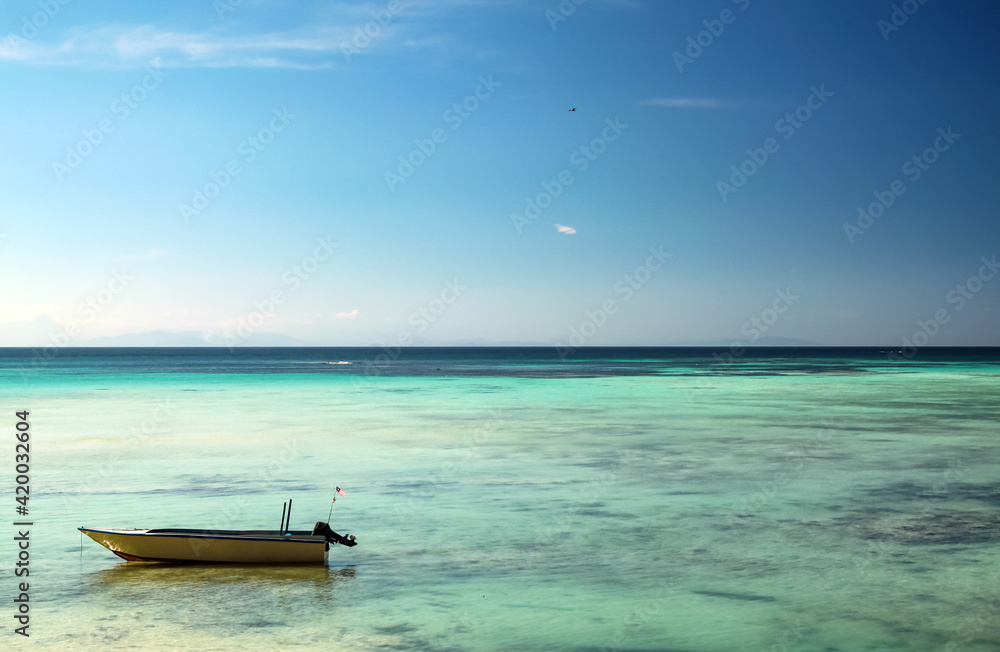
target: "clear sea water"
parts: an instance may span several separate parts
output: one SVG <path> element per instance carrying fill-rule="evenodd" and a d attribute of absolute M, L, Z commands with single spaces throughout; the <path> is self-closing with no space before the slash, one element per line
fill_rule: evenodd
<path fill-rule="evenodd" d="M 720 650 L 1000 650 L 1000 349 L 926 349 L 910 360 L 892 360 L 879 349 L 758 349 L 731 359 L 709 349 L 581 349 L 562 361 L 553 349 L 132 349 L 0 350 L 0 406 L 4 435 L 0 588 L 3 649 L 194 650 Z M 332 527 L 358 537 L 356 548 L 332 547 L 327 567 L 188 566 L 126 563 L 77 532 L 79 526 L 131 527 L 278 528 L 283 501 L 294 499 L 292 526 L 302 530 L 327 517 L 335 485 L 348 492 L 333 505 Z M 13 634 L 14 595 L 14 412 L 31 410 L 30 639 Z"/>

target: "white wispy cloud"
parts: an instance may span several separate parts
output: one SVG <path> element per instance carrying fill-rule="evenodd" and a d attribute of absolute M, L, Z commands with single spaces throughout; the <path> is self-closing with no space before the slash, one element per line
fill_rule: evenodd
<path fill-rule="evenodd" d="M 738 109 L 761 110 L 779 110 L 785 107 L 781 103 L 751 99 L 728 100 L 724 99 L 703 97 L 662 97 L 642 100 L 637 104 L 670 108 L 693 109 Z"/>
<path fill-rule="evenodd" d="M 359 309 L 356 308 L 348 312 L 340 312 L 335 314 L 333 318 L 340 319 L 353 319 L 357 317 L 359 313 Z"/>
<path fill-rule="evenodd" d="M 307 21 L 291 29 L 269 31 L 266 27 L 247 28 L 252 15 L 264 25 L 262 16 L 249 10 L 252 5 L 273 3 L 245 0 L 231 12 L 222 13 L 219 24 L 203 29 L 180 28 L 177 21 L 186 21 L 188 16 L 177 17 L 173 25 L 82 24 L 61 31 L 54 25 L 29 33 L 15 19 L 8 34 L 0 33 L 0 63 L 18 63 L 24 65 L 121 69 L 145 67 L 151 58 L 161 57 L 163 67 L 224 67 L 322 69 L 349 64 L 352 57 L 345 56 L 344 47 L 354 47 L 362 54 L 437 49 L 477 56 L 500 56 L 504 53 L 484 51 L 478 43 L 467 41 L 449 25 L 456 16 L 464 18 L 477 11 L 486 21 L 489 12 L 502 11 L 538 15 L 536 6 L 523 0 L 404 0 L 396 11 L 383 1 L 325 3 L 296 10 Z M 636 0 L 592 0 L 594 6 L 633 10 Z"/>
<path fill-rule="evenodd" d="M 556 228 L 557 228 L 558 232 L 563 233 L 568 235 L 577 233 L 576 229 L 572 227 L 559 224 L 555 224 Z"/>
<path fill-rule="evenodd" d="M 298 30 L 249 34 L 234 34 L 219 30 L 199 32 L 171 30 L 149 25 L 132 26 L 110 25 L 88 29 L 77 27 L 62 33 L 56 42 L 47 42 L 36 39 L 28 40 L 16 34 L 0 35 L 0 60 L 38 66 L 73 66 L 99 68 L 122 68 L 145 67 L 152 58 L 160 57 L 163 67 L 227 67 L 325 69 L 344 63 L 343 48 L 355 42 L 354 24 L 344 23 L 305 27 Z M 414 47 L 403 43 L 404 30 L 394 25 L 387 25 L 364 48 L 365 52 L 376 52 L 388 47 Z"/>
<path fill-rule="evenodd" d="M 345 56 L 344 47 L 355 47 L 354 54 L 439 49 L 476 56 L 500 56 L 504 53 L 484 51 L 478 43 L 467 41 L 446 25 L 457 16 L 468 17 L 472 11 L 482 13 L 485 21 L 493 11 L 519 12 L 536 14 L 536 5 L 522 0 L 403 0 L 398 10 L 388 8 L 395 4 L 378 1 L 326 3 L 299 10 L 308 19 L 299 27 L 277 32 L 258 28 L 246 33 L 247 22 L 233 19 L 252 16 L 251 5 L 272 3 L 245 1 L 219 15 L 220 24 L 198 32 L 166 25 L 124 25 L 120 24 L 80 25 L 60 32 L 53 24 L 43 30 L 32 29 L 30 33 L 15 20 L 8 34 L 0 33 L 0 63 L 18 63 L 24 65 L 124 69 L 145 67 L 153 57 L 161 57 L 163 67 L 326 69 L 350 63 L 351 57 Z M 636 9 L 636 0 L 592 0 L 593 5 L 621 9 Z"/>
<path fill-rule="evenodd" d="M 640 104 L 645 105 L 659 106 L 671 108 L 708 108 L 712 109 L 723 108 L 730 108 L 735 106 L 732 102 L 711 98 L 681 97 L 673 98 L 652 98 L 641 101 Z"/>

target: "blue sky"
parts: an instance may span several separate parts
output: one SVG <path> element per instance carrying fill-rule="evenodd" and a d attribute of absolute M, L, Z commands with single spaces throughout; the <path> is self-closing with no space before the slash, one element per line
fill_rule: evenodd
<path fill-rule="evenodd" d="M 0 345 L 80 345 L 97 338 L 158 331 L 197 335 L 199 342 L 234 345 L 288 341 L 333 345 L 508 343 L 584 345 L 754 344 L 777 336 L 830 345 L 904 345 L 904 337 L 933 345 L 1000 345 L 1000 280 L 993 279 L 1000 238 L 995 199 L 999 167 L 997 8 L 992 3 L 892 2 L 644 2 L 637 0 L 539 2 L 455 0 L 352 3 L 199 0 L 156 4 L 39 0 L 5 3 L 0 11 L 0 274 Z"/>

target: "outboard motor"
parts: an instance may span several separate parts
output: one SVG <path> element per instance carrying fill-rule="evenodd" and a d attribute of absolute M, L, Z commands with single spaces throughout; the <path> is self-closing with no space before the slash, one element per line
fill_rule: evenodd
<path fill-rule="evenodd" d="M 311 535 L 323 535 L 328 543 L 339 544 L 350 547 L 357 545 L 354 535 L 340 535 L 332 530 L 328 523 L 320 522 L 316 522 Z"/>

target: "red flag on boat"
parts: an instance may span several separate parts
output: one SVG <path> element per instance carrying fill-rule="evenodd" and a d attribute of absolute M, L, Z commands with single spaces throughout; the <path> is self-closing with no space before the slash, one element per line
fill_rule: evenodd
<path fill-rule="evenodd" d="M 342 496 L 346 496 L 346 494 L 339 486 L 337 487 L 336 488 L 336 492 L 340 494 Z"/>

